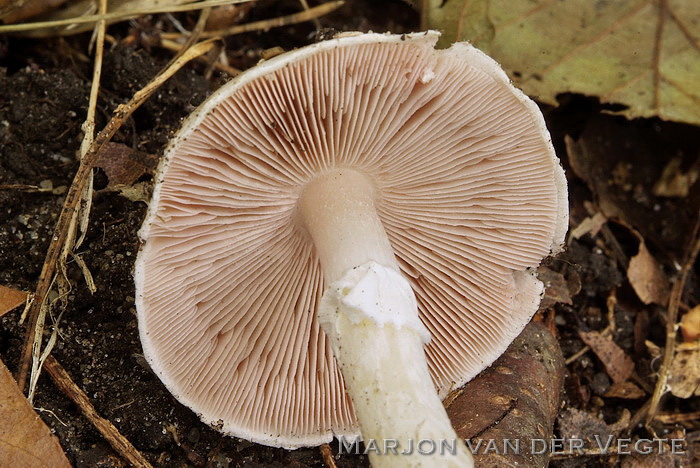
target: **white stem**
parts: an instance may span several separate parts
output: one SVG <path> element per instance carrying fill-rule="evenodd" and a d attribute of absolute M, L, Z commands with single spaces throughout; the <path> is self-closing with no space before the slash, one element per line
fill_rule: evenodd
<path fill-rule="evenodd" d="M 319 308 L 319 320 L 330 341 L 344 377 L 347 390 L 352 399 L 372 465 L 376 467 L 473 467 L 472 457 L 453 429 L 430 377 L 424 351 L 429 335 L 419 319 L 415 297 L 407 280 L 401 276 L 387 237 L 376 212 L 373 186 L 369 179 L 358 171 L 337 169 L 312 181 L 303 192 L 299 202 L 301 219 L 313 240 L 323 268 L 327 286 Z"/>
<path fill-rule="evenodd" d="M 306 228 L 311 236 L 322 265 L 325 279 L 327 285 L 339 279 L 349 269 L 371 261 L 394 268 L 398 271 L 398 266 L 390 244 L 375 208 L 375 190 L 372 181 L 364 174 L 356 170 L 337 168 L 319 176 L 307 184 L 297 202 L 302 225 Z"/>

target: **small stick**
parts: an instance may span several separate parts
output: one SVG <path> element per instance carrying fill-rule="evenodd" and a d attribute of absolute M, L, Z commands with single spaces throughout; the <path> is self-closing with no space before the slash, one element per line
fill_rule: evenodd
<path fill-rule="evenodd" d="M 95 133 L 95 117 L 100 87 L 106 30 L 106 23 L 103 19 L 96 23 L 94 37 L 96 42 L 93 68 L 93 72 L 87 114 L 86 118 L 82 125 L 84 136 L 80 149 L 80 158 L 82 158 L 89 149 L 94 139 Z M 81 245 L 85 238 L 88 228 L 89 216 L 92 204 L 93 186 L 93 176 L 91 172 L 83 193 L 83 198 L 81 202 L 81 213 L 77 214 L 73 222 L 79 221 L 80 237 L 71 245 L 67 245 L 60 261 L 65 262 L 67 258 L 67 251 L 70 249 L 76 250 Z M 107 14 L 107 0 L 99 0 L 99 7 L 98 14 Z M 75 231 L 75 226 L 70 228 Z"/>
<path fill-rule="evenodd" d="M 237 25 L 224 29 L 202 32 L 201 38 L 221 37 L 262 30 L 268 30 L 274 27 L 279 27 L 312 20 L 329 13 L 335 10 L 344 4 L 344 0 L 337 0 L 328 2 L 301 12 L 271 19 L 258 21 L 241 25 Z M 175 39 L 181 36 L 181 33 L 164 33 L 160 36 L 167 39 Z"/>
<path fill-rule="evenodd" d="M 224 64 L 218 61 L 217 61 L 212 64 L 218 70 L 224 72 L 233 77 L 241 73 L 242 71 L 233 67 Z M 163 48 L 174 52 L 178 52 L 182 49 L 182 45 L 172 40 L 168 39 L 161 39 L 159 46 Z M 205 57 L 199 56 L 198 61 L 207 63 L 210 61 Z M 2 189 L 1 185 L 0 189 Z"/>
<path fill-rule="evenodd" d="M 324 462 L 328 468 L 337 468 L 332 452 L 330 448 L 329 444 L 325 443 L 325 444 L 320 445 L 319 449 L 322 455 Z"/>
<path fill-rule="evenodd" d="M 299 0 L 304 10 L 308 11 L 310 8 L 308 3 L 307 0 Z M 320 22 L 317 18 L 313 18 L 312 21 L 313 22 L 316 29 L 316 30 L 320 30 L 321 26 Z"/>
<path fill-rule="evenodd" d="M 60 364 L 53 356 L 49 356 L 44 363 L 44 367 L 56 386 L 69 398 L 77 405 L 81 412 L 94 426 L 121 457 L 131 465 L 137 467 L 153 467 L 138 451 L 118 430 L 109 420 L 103 418 L 99 415 L 87 396 L 72 380 L 70 376 Z"/>
<path fill-rule="evenodd" d="M 79 24 L 90 23 L 102 20 L 110 22 L 123 21 L 142 16 L 154 14 L 179 12 L 196 10 L 211 7 L 234 4 L 246 3 L 252 0 L 207 0 L 199 2 L 180 5 L 165 5 L 160 7 L 150 8 L 128 11 L 120 11 L 103 14 L 87 15 L 59 20 L 5 25 L 0 25 L 0 33 L 24 31 Z"/>
<path fill-rule="evenodd" d="M 577 360 L 586 353 L 591 350 L 590 346 L 586 345 L 585 346 L 575 353 L 565 360 L 565 365 L 568 365 Z"/>
<path fill-rule="evenodd" d="M 661 422 L 665 424 L 673 424 L 687 422 L 693 422 L 697 423 L 700 419 L 700 411 L 693 411 L 695 412 L 683 413 L 661 413 L 656 415 L 654 419 Z"/>
<path fill-rule="evenodd" d="M 75 249 L 79 247 L 87 234 L 89 217 L 93 192 L 93 175 L 91 171 L 82 192 L 80 203 L 80 208 L 74 211 L 68 228 L 69 234 L 58 258 L 58 267 L 65 273 L 68 254 L 72 255 L 82 271 L 85 280 L 91 293 L 96 291 L 92 276 L 87 266 L 80 256 L 74 253 Z M 81 127 L 84 135 L 80 149 L 80 157 L 82 158 L 89 148 L 94 138 L 95 128 L 95 116 L 100 85 L 104 48 L 104 41 L 106 26 L 105 21 L 101 20 L 96 23 L 93 34 L 96 39 L 96 45 L 90 94 L 86 118 Z M 33 350 L 31 371 L 29 381 L 28 400 L 32 403 L 43 361 L 51 351 L 57 340 L 58 328 L 58 320 L 57 318 L 51 337 L 42 351 L 36 342 Z M 57 275 L 58 289 L 66 291 L 70 289 L 67 279 L 62 275 Z M 36 323 L 35 336 L 43 335 L 44 321 L 41 317 Z M 104 14 L 107 10 L 107 0 L 99 0 L 99 13 Z M 80 235 L 76 241 L 76 231 L 80 231 Z M 65 309 L 66 301 L 61 301 Z"/>
<path fill-rule="evenodd" d="M 33 185 L 21 184 L 0 184 L 0 190 L 20 190 L 32 192 L 52 192 L 48 189 L 43 189 L 38 186 Z"/>

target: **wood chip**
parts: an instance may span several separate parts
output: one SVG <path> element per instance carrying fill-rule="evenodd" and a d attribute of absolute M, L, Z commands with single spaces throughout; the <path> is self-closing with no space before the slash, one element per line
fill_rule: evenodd
<path fill-rule="evenodd" d="M 596 331 L 586 332 L 581 331 L 579 334 L 581 338 L 593 351 L 604 365 L 607 373 L 615 383 L 621 383 L 627 380 L 631 375 L 634 370 L 634 362 L 612 339 L 604 337 Z"/>
<path fill-rule="evenodd" d="M 607 222 L 607 218 L 600 212 L 598 212 L 591 217 L 587 217 L 577 226 L 570 232 L 570 238 L 578 239 L 587 234 L 588 234 L 592 237 L 596 236 L 602 227 Z"/>
<path fill-rule="evenodd" d="M 71 467 L 56 437 L 51 434 L 50 430 L 39 417 L 17 386 L 13 377 L 2 361 L 0 361 L 0 465 L 10 467 L 47 467 L 58 468 Z"/>

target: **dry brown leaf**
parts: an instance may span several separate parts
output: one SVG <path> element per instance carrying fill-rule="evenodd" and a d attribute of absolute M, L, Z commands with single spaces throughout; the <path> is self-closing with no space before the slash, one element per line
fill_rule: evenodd
<path fill-rule="evenodd" d="M 655 259 L 649 252 L 644 242 L 641 240 L 638 254 L 630 259 L 627 275 L 630 282 L 637 295 L 644 304 L 648 304 L 653 303 L 661 305 L 665 305 L 668 300 L 670 289 L 666 277 L 658 263 Z"/>
<path fill-rule="evenodd" d="M 689 398 L 693 396 L 700 396 L 700 343 L 697 342 L 693 343 L 683 343 L 677 346 L 670 372 L 669 383 L 670 388 L 673 395 L 679 398 Z"/>
<path fill-rule="evenodd" d="M 17 307 L 24 304 L 28 295 L 28 293 L 0 285 L 0 317 Z"/>
<path fill-rule="evenodd" d="M 143 202 L 148 204 L 151 198 L 152 188 L 152 184 L 145 182 L 138 182 L 132 185 L 117 185 L 113 187 L 116 192 L 133 202 Z"/>
<path fill-rule="evenodd" d="M 633 399 L 637 399 L 642 398 L 647 394 L 636 385 L 629 381 L 625 381 L 627 382 L 615 383 L 607 390 L 604 396 L 612 398 Z"/>
<path fill-rule="evenodd" d="M 135 151 L 124 144 L 109 142 L 104 145 L 99 154 L 96 161 L 95 166 L 103 169 L 108 178 L 108 183 L 107 188 L 111 190 L 118 186 L 134 184 L 139 178 L 145 174 L 152 174 L 158 163 L 158 159 L 156 156 L 141 152 Z"/>
<path fill-rule="evenodd" d="M 557 303 L 572 304 L 572 300 L 569 289 L 569 285 L 563 275 L 546 267 L 540 267 L 537 271 L 537 277 L 545 285 L 545 292 L 540 304 L 540 309 L 545 309 L 552 306 Z"/>
<path fill-rule="evenodd" d="M 700 305 L 693 308 L 684 315 L 681 321 L 680 326 L 685 342 L 691 342 L 700 339 Z"/>
<path fill-rule="evenodd" d="M 615 383 L 621 383 L 627 380 L 631 375 L 634 370 L 634 363 L 630 357 L 611 339 L 603 336 L 599 333 L 595 331 L 587 332 L 580 331 L 579 334 L 581 338 L 593 351 L 598 357 L 605 367 L 608 374 Z"/>
<path fill-rule="evenodd" d="M 13 376 L 0 360 L 0 465 L 15 468 L 35 468 L 39 467 L 54 468 L 71 467 L 57 439 L 36 413 L 18 388 Z"/>

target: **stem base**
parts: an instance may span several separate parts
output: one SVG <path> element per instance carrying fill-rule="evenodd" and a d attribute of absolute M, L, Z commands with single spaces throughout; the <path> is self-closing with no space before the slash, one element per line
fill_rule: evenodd
<path fill-rule="evenodd" d="M 471 467 L 474 463 L 462 440 L 458 439 L 430 377 L 423 347 L 429 335 L 418 316 L 415 298 L 408 282 L 394 270 L 372 262 L 348 271 L 339 281 L 332 283 L 324 294 L 318 312 L 321 325 L 328 336 L 344 377 L 346 388 L 352 399 L 369 456 L 374 467 Z M 386 279 L 378 282 L 377 277 Z"/>

